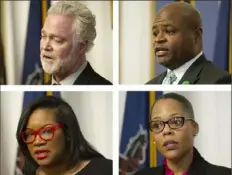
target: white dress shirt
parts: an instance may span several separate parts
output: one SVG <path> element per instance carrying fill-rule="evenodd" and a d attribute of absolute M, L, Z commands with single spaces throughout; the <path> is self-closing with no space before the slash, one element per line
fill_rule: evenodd
<path fill-rule="evenodd" d="M 52 86 L 53 84 L 66 85 L 73 85 L 75 81 L 80 75 L 84 70 L 86 67 L 88 63 L 87 62 L 86 60 L 75 72 L 71 74 L 67 77 L 58 83 L 54 78 L 54 76 L 52 76 Z"/>
<path fill-rule="evenodd" d="M 202 51 L 198 54 L 192 59 L 181 66 L 174 70 L 171 71 L 173 71 L 177 78 L 176 79 L 172 84 L 175 85 L 177 85 L 185 73 L 192 64 L 203 54 L 203 51 Z M 169 68 L 167 71 L 167 75 L 171 70 Z M 163 85 L 166 79 L 166 77 L 165 77 L 162 83 Z"/>

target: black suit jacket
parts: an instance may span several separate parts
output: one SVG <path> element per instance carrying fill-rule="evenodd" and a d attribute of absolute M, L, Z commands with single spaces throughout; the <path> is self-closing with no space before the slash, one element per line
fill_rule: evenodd
<path fill-rule="evenodd" d="M 182 78 L 179 82 L 178 84 L 183 84 L 183 82 L 188 81 L 189 83 L 190 84 L 221 84 L 221 79 L 227 80 L 228 81 L 224 81 L 223 84 L 231 84 L 231 79 L 224 79 L 224 77 L 231 76 L 229 73 L 219 68 L 210 61 L 206 59 L 206 58 L 203 53 L 188 69 L 185 73 Z M 146 83 L 149 84 L 162 84 L 162 82 L 166 76 L 167 72 L 167 71 L 162 73 L 153 79 Z"/>
<path fill-rule="evenodd" d="M 74 85 L 112 85 L 112 83 L 101 76 L 96 72 L 93 69 L 89 63 L 88 63 L 86 67 L 77 79 L 75 80 Z"/>
<path fill-rule="evenodd" d="M 108 159 L 102 158 L 93 158 L 89 163 L 89 164 L 85 166 L 82 170 L 77 173 L 76 175 L 113 175 L 113 161 Z"/>
<path fill-rule="evenodd" d="M 232 76 L 230 75 L 226 76 L 225 76 L 220 79 L 215 83 L 217 84 L 231 84 L 232 82 Z"/>
<path fill-rule="evenodd" d="M 203 158 L 195 148 L 194 149 L 194 154 L 192 163 L 190 166 L 188 173 L 188 175 L 231 175 L 231 168 L 228 168 L 211 164 L 205 160 Z M 163 165 L 164 166 L 159 166 L 155 168 L 151 168 L 145 169 L 142 170 L 137 172 L 135 175 L 165 175 L 165 166 Z"/>

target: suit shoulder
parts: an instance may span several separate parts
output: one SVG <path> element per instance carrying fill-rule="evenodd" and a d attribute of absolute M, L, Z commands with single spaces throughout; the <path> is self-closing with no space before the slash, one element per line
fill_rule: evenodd
<path fill-rule="evenodd" d="M 103 158 L 101 158 L 95 161 L 97 161 L 97 167 L 102 170 L 101 174 L 104 175 L 112 175 L 113 173 L 113 161 L 109 159 Z"/>
<path fill-rule="evenodd" d="M 216 76 L 221 78 L 222 77 L 230 75 L 228 74 L 230 73 L 220 68 L 210 61 L 208 59 L 207 62 L 208 64 L 205 65 L 205 69 L 204 70 L 210 73 L 212 73 L 212 75 Z"/>
<path fill-rule="evenodd" d="M 96 72 L 95 72 L 93 77 L 92 78 L 90 83 L 92 83 L 98 85 L 112 85 L 112 83 L 100 75 Z"/>
<path fill-rule="evenodd" d="M 94 160 L 97 164 L 106 166 L 109 165 L 107 166 L 112 166 L 112 160 L 100 157 L 101 158 L 95 158 Z"/>
<path fill-rule="evenodd" d="M 112 160 L 104 158 L 96 158 L 95 157 L 94 162 L 96 166 L 97 167 L 101 169 L 101 168 L 111 170 L 112 172 L 112 168 L 113 164 Z"/>
<path fill-rule="evenodd" d="M 232 76 L 231 75 L 228 75 L 224 76 L 217 80 L 215 84 L 231 84 L 232 82 Z"/>
<path fill-rule="evenodd" d="M 218 174 L 223 175 L 231 175 L 231 168 L 221 166 L 210 164 L 212 163 L 208 163 L 207 174 L 218 175 Z"/>
<path fill-rule="evenodd" d="M 106 79 L 104 78 L 95 71 L 92 67 L 88 61 L 88 63 L 86 67 L 82 73 L 81 74 L 79 78 L 78 77 L 79 83 L 77 80 L 75 83 L 79 84 L 96 85 L 112 85 L 112 83 Z"/>
<path fill-rule="evenodd" d="M 97 174 L 104 175 L 112 175 L 113 173 L 113 169 L 112 160 L 107 159 L 100 157 L 101 158 L 96 158 L 92 159 L 88 165 L 83 169 L 82 173 L 79 174 L 81 175 Z M 79 175 L 78 173 L 77 175 Z"/>
<path fill-rule="evenodd" d="M 198 75 L 199 79 L 197 83 L 198 84 L 228 84 L 230 83 L 226 83 L 224 79 L 222 78 L 229 75 L 229 72 L 226 71 L 220 68 L 216 65 L 210 61 L 206 59 L 202 62 L 201 61 L 202 66 L 201 70 L 200 70 Z M 222 79 L 224 80 L 221 80 Z M 227 82 L 227 79 L 226 80 Z"/>

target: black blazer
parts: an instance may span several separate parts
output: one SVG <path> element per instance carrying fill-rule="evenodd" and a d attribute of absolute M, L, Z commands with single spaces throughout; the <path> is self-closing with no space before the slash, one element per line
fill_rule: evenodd
<path fill-rule="evenodd" d="M 193 161 L 189 168 L 188 175 L 231 175 L 231 168 L 228 168 L 211 164 L 205 160 L 201 156 L 198 151 L 194 148 L 194 152 Z M 134 174 L 136 175 L 165 175 L 165 169 L 164 165 L 154 168 L 150 168 L 144 169 Z"/>
<path fill-rule="evenodd" d="M 80 172 L 76 173 L 76 175 L 113 175 L 113 161 L 108 159 L 102 158 L 95 158 L 91 160 Z"/>
<path fill-rule="evenodd" d="M 230 75 L 226 75 L 228 76 L 225 76 L 218 80 L 215 84 L 231 84 L 232 82 L 232 76 Z"/>
<path fill-rule="evenodd" d="M 89 63 L 88 63 L 86 67 L 77 79 L 75 80 L 74 85 L 112 85 L 112 83 L 101 76 L 96 72 L 93 69 Z"/>
<path fill-rule="evenodd" d="M 184 81 L 188 81 L 189 83 L 190 84 L 221 84 L 221 79 L 226 80 L 228 81 L 223 81 L 223 84 L 231 84 L 231 79 L 224 79 L 224 77 L 231 76 L 229 73 L 219 68 L 210 61 L 206 59 L 205 55 L 203 53 L 188 69 L 185 73 L 182 78 L 179 82 L 178 84 L 183 84 Z M 153 79 L 146 83 L 147 84 L 162 84 L 162 82 L 166 76 L 167 72 L 168 71 L 165 71 Z"/>

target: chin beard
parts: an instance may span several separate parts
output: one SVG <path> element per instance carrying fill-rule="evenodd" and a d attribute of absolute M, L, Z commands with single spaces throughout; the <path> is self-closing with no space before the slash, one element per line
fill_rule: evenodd
<path fill-rule="evenodd" d="M 49 74 L 54 74 L 60 72 L 62 66 L 62 62 L 60 61 L 55 61 L 51 63 L 46 62 L 45 60 L 41 60 L 42 66 L 44 71 Z"/>
<path fill-rule="evenodd" d="M 75 63 L 75 58 L 72 58 L 72 51 L 65 60 L 63 57 L 63 59 L 57 58 L 59 59 L 50 60 L 48 61 L 42 58 L 41 61 L 43 69 L 46 73 L 51 74 L 57 74 L 61 75 L 65 73 L 66 71 L 70 71 L 69 70 Z"/>

